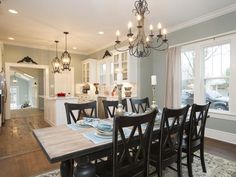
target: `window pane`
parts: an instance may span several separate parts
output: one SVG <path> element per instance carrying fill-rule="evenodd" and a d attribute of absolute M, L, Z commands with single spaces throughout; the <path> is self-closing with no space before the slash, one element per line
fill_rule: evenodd
<path fill-rule="evenodd" d="M 193 93 L 194 87 L 194 65 L 195 51 L 193 50 L 189 50 L 187 51 L 182 51 L 181 54 L 181 61 L 182 79 L 182 87 L 181 104 L 184 105 L 189 104 L 193 104 L 194 98 L 194 91 Z"/>
<path fill-rule="evenodd" d="M 205 63 L 205 98 L 206 102 L 210 101 L 211 103 L 211 109 L 214 109 L 228 111 L 229 109 L 229 87 L 230 65 L 230 45 L 229 43 L 227 44 L 218 45 L 214 46 L 211 46 L 203 48 L 204 56 L 203 58 Z"/>
<path fill-rule="evenodd" d="M 205 82 L 205 89 L 206 87 L 205 98 L 206 102 L 211 102 L 211 109 L 221 110 L 228 111 L 229 109 L 229 79 L 206 79 Z"/>

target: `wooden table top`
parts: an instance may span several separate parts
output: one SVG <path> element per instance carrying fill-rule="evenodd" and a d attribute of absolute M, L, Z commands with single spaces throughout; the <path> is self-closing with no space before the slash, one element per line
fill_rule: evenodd
<path fill-rule="evenodd" d="M 79 130 L 73 130 L 66 125 L 60 125 L 62 126 L 57 126 L 53 127 L 38 129 L 33 130 L 33 133 L 42 148 L 48 159 L 51 163 L 78 157 L 90 153 L 100 150 L 104 148 L 104 145 L 111 146 L 111 142 L 99 143 L 101 144 L 95 144 L 89 140 L 85 137 L 84 137 L 83 133 L 95 130 L 95 128 L 82 128 Z"/>

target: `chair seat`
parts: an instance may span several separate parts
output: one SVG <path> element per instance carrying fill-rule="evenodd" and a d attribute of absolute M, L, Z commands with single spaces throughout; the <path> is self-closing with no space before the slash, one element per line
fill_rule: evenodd
<path fill-rule="evenodd" d="M 200 139 L 194 139 L 196 140 L 192 140 L 191 147 L 192 145 L 192 152 L 194 152 L 200 149 L 201 141 Z M 188 144 L 188 137 L 187 137 L 183 139 L 182 144 L 182 151 L 186 153 L 188 152 L 188 146 L 187 148 Z"/>
<path fill-rule="evenodd" d="M 164 168 L 168 166 L 170 166 L 168 165 L 177 161 L 178 153 L 177 155 L 177 150 L 175 151 L 171 151 L 170 149 L 166 149 L 162 154 L 162 167 Z M 150 158 L 150 162 L 151 164 L 157 166 L 155 165 L 159 163 L 159 153 L 156 152 L 159 152 L 160 145 L 158 141 L 157 143 L 152 144 L 151 147 Z"/>

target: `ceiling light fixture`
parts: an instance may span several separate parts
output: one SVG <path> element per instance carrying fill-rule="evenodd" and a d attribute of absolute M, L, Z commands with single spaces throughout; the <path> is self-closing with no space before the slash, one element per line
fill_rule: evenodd
<path fill-rule="evenodd" d="M 18 14 L 18 12 L 16 10 L 10 9 L 8 11 L 13 14 Z"/>
<path fill-rule="evenodd" d="M 151 54 L 151 50 L 153 49 L 159 51 L 163 51 L 167 49 L 169 45 L 168 46 L 168 41 L 166 37 L 167 33 L 167 29 L 162 29 L 162 27 L 160 23 L 158 25 L 158 33 L 155 38 L 155 36 L 153 32 L 153 27 L 151 24 L 149 28 L 151 30 L 150 31 L 149 35 L 145 35 L 144 25 L 145 13 L 149 14 L 150 12 L 148 8 L 148 3 L 144 0 L 136 0 L 134 4 L 134 8 L 132 12 L 134 13 L 137 19 L 137 33 L 136 37 L 132 32 L 132 26 L 133 26 L 131 22 L 128 23 L 128 34 L 127 32 L 128 41 L 129 45 L 127 49 L 123 50 L 117 48 L 121 47 L 121 41 L 119 40 L 120 34 L 120 33 L 119 29 L 116 33 L 115 49 L 120 52 L 129 51 L 129 54 L 136 57 L 140 58 L 149 56 Z"/>
<path fill-rule="evenodd" d="M 16 40 L 12 37 L 7 38 L 10 40 Z"/>
<path fill-rule="evenodd" d="M 57 48 L 59 41 L 55 40 L 54 42 L 56 43 L 56 56 L 52 61 L 52 63 L 51 61 L 53 73 L 60 73 L 61 61 L 58 57 L 58 53 Z"/>
<path fill-rule="evenodd" d="M 74 50 L 75 50 L 78 48 L 76 47 L 71 48 Z"/>
<path fill-rule="evenodd" d="M 71 71 L 69 70 L 71 70 L 70 65 L 71 61 L 71 57 L 67 50 L 67 34 L 68 36 L 69 32 L 64 32 L 65 36 L 65 50 L 62 54 L 61 59 L 62 67 L 62 71 L 67 70 Z"/>

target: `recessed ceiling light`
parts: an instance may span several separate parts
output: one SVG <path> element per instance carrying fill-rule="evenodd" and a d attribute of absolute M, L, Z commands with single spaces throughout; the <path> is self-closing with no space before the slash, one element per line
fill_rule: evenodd
<path fill-rule="evenodd" d="M 99 31 L 98 33 L 99 35 L 103 35 L 105 33 L 103 31 Z"/>
<path fill-rule="evenodd" d="M 78 49 L 76 48 L 78 47 L 73 47 L 74 50 Z"/>
<path fill-rule="evenodd" d="M 10 40 L 14 40 L 14 38 L 12 37 L 7 38 Z"/>
<path fill-rule="evenodd" d="M 16 10 L 10 9 L 8 11 L 13 14 L 18 14 L 18 12 Z"/>

